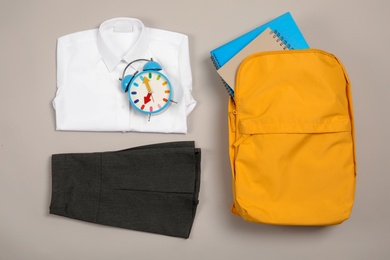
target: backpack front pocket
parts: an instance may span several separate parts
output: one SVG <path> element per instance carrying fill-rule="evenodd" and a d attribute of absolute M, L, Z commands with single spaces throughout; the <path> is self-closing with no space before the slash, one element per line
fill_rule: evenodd
<path fill-rule="evenodd" d="M 351 125 L 348 119 L 335 119 L 328 122 L 318 123 L 270 125 L 257 120 L 248 120 L 239 124 L 240 131 L 247 137 L 240 141 L 236 148 L 235 168 L 238 169 L 234 180 L 235 190 L 235 206 L 245 220 L 273 224 L 296 225 L 327 225 L 340 223 L 349 217 L 353 202 L 355 179 L 353 152 L 353 143 L 350 129 Z"/>

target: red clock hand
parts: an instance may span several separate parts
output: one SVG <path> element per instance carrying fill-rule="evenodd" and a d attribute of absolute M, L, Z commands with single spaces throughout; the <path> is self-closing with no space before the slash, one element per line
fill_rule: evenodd
<path fill-rule="evenodd" d="M 144 97 L 144 104 L 146 104 L 151 101 L 151 95 L 153 94 L 149 93 L 148 92 L 147 96 Z"/>

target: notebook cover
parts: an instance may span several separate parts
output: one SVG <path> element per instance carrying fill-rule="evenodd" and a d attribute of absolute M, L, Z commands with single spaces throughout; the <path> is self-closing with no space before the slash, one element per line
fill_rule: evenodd
<path fill-rule="evenodd" d="M 285 43 L 289 49 L 305 49 L 310 48 L 303 36 L 289 11 L 286 13 L 254 29 L 234 39 L 211 51 L 210 52 L 211 59 L 214 65 L 217 70 L 221 68 L 227 62 L 241 50 L 261 33 L 266 29 L 269 28 L 276 33 L 280 39 L 284 42 L 288 39 L 288 43 Z M 234 90 L 221 78 L 230 96 L 234 99 Z"/>
<path fill-rule="evenodd" d="M 270 28 L 267 28 L 233 57 L 219 69 L 217 71 L 222 78 L 231 88 L 234 92 L 235 87 L 235 83 L 236 75 L 238 68 L 241 62 L 248 56 L 257 52 L 265 51 L 282 50 L 287 48 L 285 44 L 278 38 Z"/>
<path fill-rule="evenodd" d="M 279 38 L 281 38 L 281 40 L 288 39 L 289 49 L 305 49 L 309 47 L 300 30 L 294 20 L 290 12 L 284 14 L 254 29 L 223 45 L 211 51 L 210 52 L 211 57 L 217 69 L 221 68 L 224 64 L 228 61 L 262 32 L 269 27 L 273 31 L 280 34 Z"/>

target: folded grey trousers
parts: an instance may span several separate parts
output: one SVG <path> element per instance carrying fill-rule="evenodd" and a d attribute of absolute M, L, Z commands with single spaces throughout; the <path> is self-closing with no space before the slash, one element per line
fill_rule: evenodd
<path fill-rule="evenodd" d="M 201 150 L 195 147 L 194 141 L 183 141 L 142 146 L 114 152 L 80 153 L 52 154 L 52 195 L 50 209 L 50 213 L 70 218 L 111 226 L 177 237 L 188 238 L 190 234 L 197 208 L 200 185 L 200 172 Z"/>

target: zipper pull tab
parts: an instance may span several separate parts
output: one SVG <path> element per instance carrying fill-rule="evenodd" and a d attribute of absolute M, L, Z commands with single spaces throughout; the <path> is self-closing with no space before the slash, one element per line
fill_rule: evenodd
<path fill-rule="evenodd" d="M 230 113 L 229 114 L 229 119 L 230 119 L 229 123 L 231 131 L 235 132 L 236 130 L 236 114 L 237 114 L 236 110 L 234 110 Z"/>

